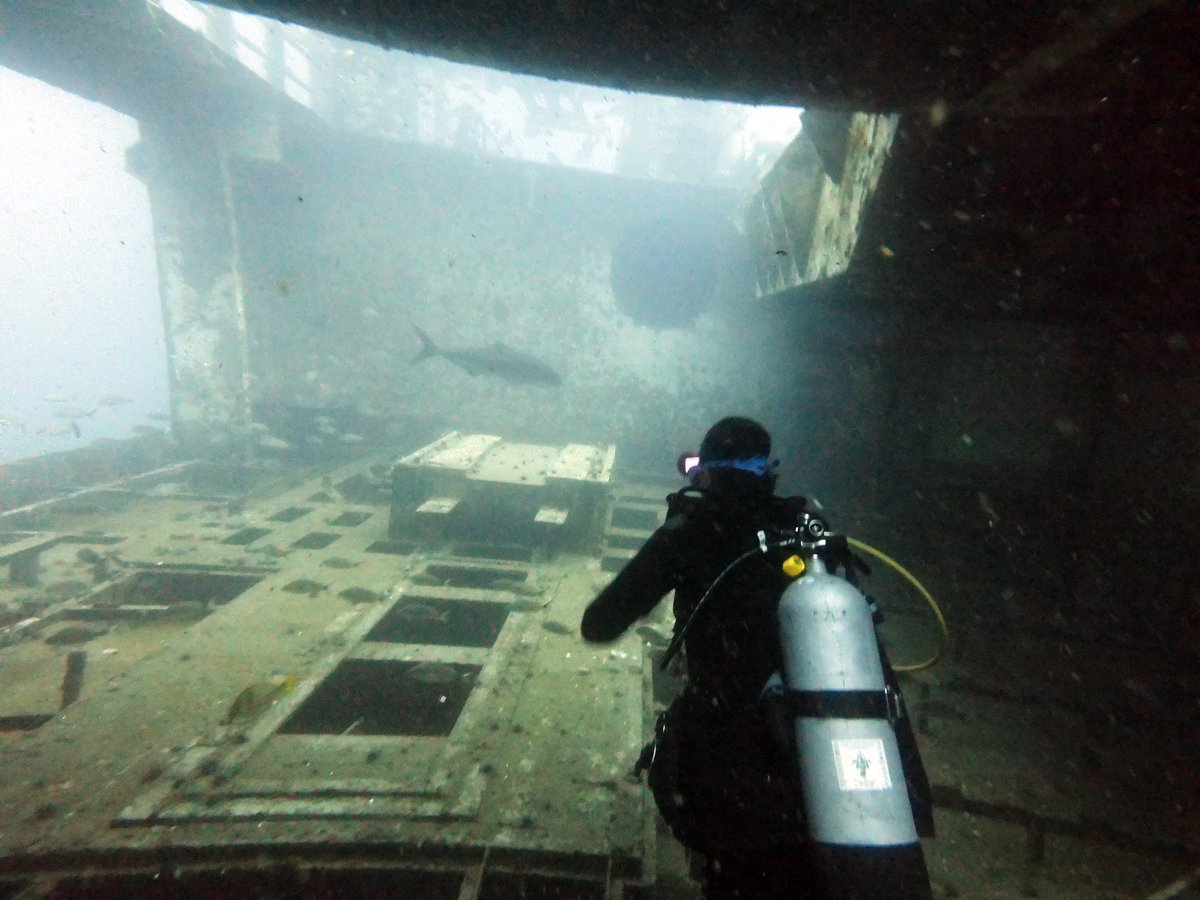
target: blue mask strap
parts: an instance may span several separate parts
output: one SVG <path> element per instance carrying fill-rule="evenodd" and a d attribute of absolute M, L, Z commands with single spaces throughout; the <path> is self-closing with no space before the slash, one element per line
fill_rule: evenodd
<path fill-rule="evenodd" d="M 773 468 L 767 456 L 757 456 L 752 458 L 729 460 L 713 460 L 700 463 L 699 469 L 731 468 L 748 472 L 760 476 L 765 475 Z"/>

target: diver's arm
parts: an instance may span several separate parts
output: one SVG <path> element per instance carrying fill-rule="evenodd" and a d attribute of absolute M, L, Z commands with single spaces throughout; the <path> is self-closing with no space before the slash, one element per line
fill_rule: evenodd
<path fill-rule="evenodd" d="M 676 586 L 675 546 L 677 541 L 678 523 L 669 520 L 667 524 L 656 531 L 630 561 L 590 604 L 584 613 L 581 624 L 581 637 L 590 642 L 608 642 L 616 639 L 638 618 L 649 613 L 666 594 Z"/>

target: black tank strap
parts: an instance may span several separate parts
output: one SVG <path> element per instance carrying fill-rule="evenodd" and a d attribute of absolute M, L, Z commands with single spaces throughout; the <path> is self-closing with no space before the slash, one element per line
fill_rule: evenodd
<path fill-rule="evenodd" d="M 778 696 L 788 712 L 795 716 L 811 718 L 865 719 L 886 719 L 892 723 L 905 716 L 902 696 L 889 688 L 881 690 L 815 691 L 783 691 Z"/>

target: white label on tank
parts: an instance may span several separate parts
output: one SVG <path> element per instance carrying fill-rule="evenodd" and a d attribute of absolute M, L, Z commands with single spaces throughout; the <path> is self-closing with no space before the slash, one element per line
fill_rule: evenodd
<path fill-rule="evenodd" d="M 840 790 L 847 791 L 887 790 L 893 787 L 886 759 L 883 740 L 877 739 L 864 739 L 842 740 L 834 739 L 832 743 Z"/>

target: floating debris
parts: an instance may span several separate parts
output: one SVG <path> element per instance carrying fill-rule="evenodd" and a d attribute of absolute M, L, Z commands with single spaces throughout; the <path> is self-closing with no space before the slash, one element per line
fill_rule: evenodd
<path fill-rule="evenodd" d="M 989 496 L 982 490 L 977 493 L 977 499 L 981 510 L 988 518 L 992 523 L 1000 523 L 1000 517 L 992 505 Z"/>
<path fill-rule="evenodd" d="M 284 586 L 282 590 L 290 593 L 305 594 L 311 597 L 328 590 L 330 586 L 306 579 L 297 579 Z"/>
<path fill-rule="evenodd" d="M 1082 433 L 1082 428 L 1066 416 L 1058 416 L 1053 421 L 1054 428 L 1062 435 L 1073 438 L 1076 437 Z"/>
<path fill-rule="evenodd" d="M 223 725 L 256 718 L 269 709 L 278 699 L 294 690 L 296 682 L 295 676 L 288 675 L 280 678 L 275 678 L 248 686 L 237 695 L 223 720 Z"/>
<path fill-rule="evenodd" d="M 381 592 L 369 590 L 358 586 L 345 589 L 338 593 L 339 597 L 352 603 L 370 603 L 382 601 L 384 598 Z"/>

